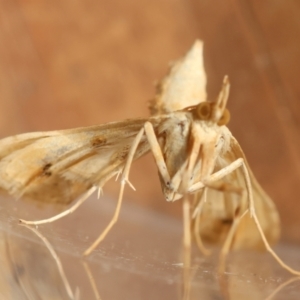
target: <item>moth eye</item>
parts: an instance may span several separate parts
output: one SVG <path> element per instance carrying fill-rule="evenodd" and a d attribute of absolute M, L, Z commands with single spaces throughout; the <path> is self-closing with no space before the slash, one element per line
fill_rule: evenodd
<path fill-rule="evenodd" d="M 228 124 L 230 120 L 230 113 L 228 109 L 225 109 L 223 114 L 219 121 L 218 121 L 217 125 L 221 126 L 224 125 Z"/>
<path fill-rule="evenodd" d="M 203 102 L 198 105 L 196 110 L 198 118 L 201 120 L 209 120 L 209 119 L 211 115 L 211 104 L 207 102 Z"/>

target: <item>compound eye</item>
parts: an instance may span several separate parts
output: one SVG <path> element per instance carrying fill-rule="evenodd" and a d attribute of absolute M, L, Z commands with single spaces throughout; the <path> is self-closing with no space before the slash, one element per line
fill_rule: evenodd
<path fill-rule="evenodd" d="M 196 110 L 198 118 L 201 120 L 209 120 L 211 116 L 211 114 L 212 108 L 211 103 L 207 102 L 203 102 L 198 105 Z"/>
<path fill-rule="evenodd" d="M 217 124 L 218 125 L 220 126 L 228 124 L 230 120 L 230 113 L 228 109 L 225 109 L 222 116 L 219 120 Z"/>

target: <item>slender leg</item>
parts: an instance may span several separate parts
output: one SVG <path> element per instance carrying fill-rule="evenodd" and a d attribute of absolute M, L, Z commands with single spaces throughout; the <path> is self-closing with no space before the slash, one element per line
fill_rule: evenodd
<path fill-rule="evenodd" d="M 139 144 L 144 133 L 144 128 L 142 128 L 134 140 L 129 152 L 121 178 L 121 186 L 120 190 L 116 209 L 114 213 L 113 217 L 110 222 L 101 234 L 94 242 L 83 254 L 85 256 L 89 255 L 106 236 L 116 222 L 117 222 L 121 207 L 123 196 L 125 185 L 125 184 L 129 182 L 128 180 L 128 176 L 130 168 L 131 165 L 134 157 L 134 155 Z"/>
<path fill-rule="evenodd" d="M 201 189 L 201 190 L 194 194 L 194 204 L 192 208 L 192 219 L 195 219 L 199 213 L 200 215 L 201 213 L 203 204 L 202 206 L 201 202 L 202 203 L 207 201 L 207 188 L 206 188 Z"/>
<path fill-rule="evenodd" d="M 243 159 L 241 157 L 226 167 L 218 171 L 210 176 L 204 182 L 199 182 L 195 184 L 189 189 L 189 193 L 194 192 L 204 187 L 207 181 L 208 184 L 221 179 L 235 170 L 239 167 L 242 167 L 243 172 L 245 181 L 248 199 L 248 203 L 250 215 L 253 219 L 257 227 L 262 239 L 267 251 L 271 254 L 278 263 L 285 269 L 292 274 L 299 276 L 300 272 L 293 269 L 286 265 L 278 256 L 270 246 L 261 227 L 260 223 L 257 217 L 254 204 L 252 189 L 249 173 Z"/>
<path fill-rule="evenodd" d="M 183 229 L 184 233 L 183 240 L 183 253 L 184 257 L 183 264 L 183 298 L 184 300 L 188 300 L 189 299 L 190 289 L 190 277 L 191 255 L 191 244 L 190 215 L 190 205 L 189 200 L 187 194 L 183 199 Z"/>
<path fill-rule="evenodd" d="M 202 188 L 207 185 L 208 186 L 228 175 L 240 167 L 242 167 L 248 195 L 248 203 L 251 217 L 253 214 L 255 209 L 254 206 L 253 196 L 251 184 L 249 174 L 243 158 L 239 158 L 233 162 L 229 165 L 211 175 L 207 178 L 201 182 L 201 181 L 192 185 L 188 191 L 190 193 L 192 193 Z"/>
<path fill-rule="evenodd" d="M 189 193 L 193 193 L 209 184 L 219 180 L 231 173 L 240 167 L 244 164 L 243 158 L 240 158 L 231 163 L 231 164 L 216 172 L 211 175 L 203 181 L 198 182 L 194 184 L 190 187 L 188 191 Z"/>
<path fill-rule="evenodd" d="M 235 217 L 226 238 L 221 250 L 220 255 L 220 261 L 219 270 L 218 268 L 219 273 L 223 273 L 225 270 L 225 259 L 232 245 L 233 240 L 237 229 L 242 219 L 249 211 L 248 209 L 244 211 L 242 215 L 238 216 Z"/>
<path fill-rule="evenodd" d="M 179 193 L 177 193 L 179 186 L 186 171 L 189 161 L 185 161 L 175 175 L 171 178 L 168 171 L 163 155 L 152 125 L 150 122 L 146 122 L 144 126 L 146 135 L 153 155 L 160 174 L 164 182 L 165 186 L 174 191 L 175 191 L 172 199 L 167 199 L 167 201 L 174 201 L 178 199 L 181 199 L 183 195 Z"/>
<path fill-rule="evenodd" d="M 146 135 L 155 160 L 159 171 L 163 179 L 166 186 L 170 186 L 171 180 L 169 173 L 167 169 L 161 149 L 154 131 L 153 126 L 150 122 L 146 122 L 144 126 Z"/>
<path fill-rule="evenodd" d="M 207 188 L 204 188 L 203 195 L 202 193 L 201 198 L 198 204 L 193 213 L 193 216 L 191 217 L 195 218 L 194 230 L 194 234 L 196 241 L 197 245 L 199 249 L 203 254 L 207 256 L 211 254 L 211 251 L 206 248 L 203 243 L 201 238 L 200 229 L 200 224 L 202 209 L 206 201 L 207 192 Z"/>
<path fill-rule="evenodd" d="M 98 187 L 95 187 L 95 186 L 91 188 L 84 194 L 82 196 L 75 204 L 68 209 L 50 218 L 41 220 L 33 221 L 27 221 L 22 219 L 18 220 L 20 221 L 20 223 L 28 225 L 37 225 L 54 222 L 55 221 L 59 219 L 72 213 L 92 195 Z"/>
<path fill-rule="evenodd" d="M 240 193 L 242 192 L 241 188 L 234 186 L 230 184 L 218 184 L 210 183 L 209 185 L 203 188 L 203 192 L 193 212 L 192 218 L 195 219 L 194 228 L 194 234 L 198 248 L 203 254 L 207 256 L 211 254 L 211 251 L 206 248 L 203 243 L 201 238 L 200 229 L 200 224 L 202 209 L 207 199 L 207 188 L 214 189 L 219 191 L 223 191 L 236 193 Z M 195 197 L 197 197 L 197 194 L 195 194 Z M 226 239 L 227 241 L 228 237 L 228 235 Z M 224 245 L 227 242 L 225 241 Z"/>
<path fill-rule="evenodd" d="M 200 150 L 201 146 L 201 136 L 199 136 L 198 132 L 196 129 L 194 124 L 192 123 L 191 129 L 191 133 L 192 147 L 189 152 L 188 155 L 188 163 L 187 167 L 183 173 L 182 180 L 180 187 L 180 192 L 185 195 L 187 191 L 190 183 L 191 177 L 193 175 L 193 171 L 195 167 L 197 160 L 199 157 Z"/>
<path fill-rule="evenodd" d="M 224 243 L 221 250 L 220 255 L 221 258 L 225 257 L 228 253 L 232 245 L 233 239 L 235 235 L 237 229 L 240 223 L 240 222 L 243 218 L 249 211 L 247 208 L 241 215 L 236 215 L 233 220 L 233 222 L 229 231 L 227 235 Z"/>
<path fill-rule="evenodd" d="M 259 231 L 265 246 L 267 251 L 271 254 L 274 258 L 283 268 L 289 272 L 294 275 L 300 276 L 300 271 L 297 271 L 290 267 L 282 261 L 270 246 L 261 227 L 261 226 L 255 212 L 255 210 L 252 215 L 252 216 Z"/>
<path fill-rule="evenodd" d="M 252 190 L 250 178 L 248 170 L 245 164 L 243 162 L 242 166 L 244 174 L 246 185 L 248 196 L 249 202 L 250 216 L 253 218 L 258 230 L 260 234 L 267 251 L 271 254 L 278 263 L 286 270 L 292 274 L 299 276 L 300 275 L 300 271 L 297 271 L 290 267 L 281 260 L 271 247 L 268 242 L 262 229 L 259 221 L 257 217 L 254 205 L 253 195 Z"/>

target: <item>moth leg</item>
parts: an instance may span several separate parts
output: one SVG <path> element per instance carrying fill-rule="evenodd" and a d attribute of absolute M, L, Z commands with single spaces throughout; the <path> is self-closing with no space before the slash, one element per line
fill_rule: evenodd
<path fill-rule="evenodd" d="M 279 257 L 271 247 L 268 242 L 262 229 L 258 219 L 255 212 L 254 213 L 252 216 L 260 234 L 267 251 L 270 253 L 279 264 L 283 268 L 289 272 L 294 275 L 300 276 L 300 271 L 296 271 L 296 270 L 290 267 L 282 261 Z"/>
<path fill-rule="evenodd" d="M 177 172 L 171 180 L 171 178 L 169 173 L 165 162 L 164 157 L 159 144 L 152 125 L 150 122 L 146 122 L 144 126 L 146 135 L 148 141 L 153 155 L 159 172 L 161 176 L 166 187 L 173 191 L 178 189 L 182 176 L 183 173 L 187 166 L 188 161 L 185 161 L 185 162 Z M 173 201 L 182 198 L 182 195 L 180 195 L 176 193 L 174 193 L 170 198 L 166 198 L 167 201 Z M 178 198 L 175 196 L 178 195 Z"/>
<path fill-rule="evenodd" d="M 203 206 L 205 203 L 207 199 L 207 188 L 214 189 L 219 191 L 223 191 L 236 193 L 240 194 L 243 190 L 240 188 L 227 183 L 214 184 L 210 183 L 211 184 L 207 185 L 203 188 L 203 192 L 193 212 L 192 218 L 196 220 L 195 221 L 193 225 L 194 233 L 197 245 L 199 249 L 203 254 L 207 256 L 211 254 L 211 251 L 206 248 L 203 243 L 201 237 L 200 230 L 200 226 L 201 214 Z M 195 198 L 197 198 L 199 193 L 199 192 L 195 194 Z M 242 194 L 246 196 L 245 192 Z M 229 233 L 226 238 L 226 241 L 227 240 Z M 226 244 L 225 240 L 224 246 Z"/>
<path fill-rule="evenodd" d="M 225 259 L 232 245 L 233 240 L 237 229 L 241 221 L 248 212 L 249 214 L 249 210 L 247 209 L 240 215 L 237 214 L 234 218 L 230 229 L 228 233 L 224 243 L 220 252 L 220 265 L 218 269 L 219 272 L 222 273 L 225 271 Z M 244 194 L 245 196 L 247 195 L 245 194 Z"/>
<path fill-rule="evenodd" d="M 85 256 L 89 255 L 98 245 L 106 236 L 117 221 L 119 216 L 120 211 L 124 192 L 125 184 L 129 183 L 128 176 L 133 159 L 137 148 L 145 131 L 143 127 L 137 135 L 132 144 L 127 157 L 123 172 L 121 176 L 121 185 L 116 208 L 113 216 L 111 220 L 101 234 L 93 243 L 83 254 Z"/>
<path fill-rule="evenodd" d="M 260 223 L 256 214 L 253 197 L 252 188 L 249 173 L 243 159 L 242 160 L 241 165 L 243 170 L 246 187 L 248 196 L 250 215 L 253 219 L 261 236 L 262 239 L 267 251 L 271 254 L 281 267 L 285 269 L 292 274 L 299 276 L 300 275 L 300 271 L 297 271 L 293 269 L 283 262 L 271 247 L 265 236 L 265 235 L 261 227 Z"/>
<path fill-rule="evenodd" d="M 55 221 L 74 212 L 77 208 L 87 200 L 95 191 L 98 187 L 94 186 L 93 187 L 89 189 L 86 193 L 82 195 L 80 199 L 72 206 L 68 209 L 52 217 L 46 219 L 34 221 L 28 221 L 21 219 L 19 219 L 19 222 L 23 224 L 30 225 L 37 225 L 54 222 Z"/>
<path fill-rule="evenodd" d="M 247 168 L 244 162 L 243 158 L 239 158 L 226 167 L 218 171 L 211 175 L 202 182 L 199 182 L 193 185 L 189 190 L 190 193 L 194 192 L 204 187 L 206 182 L 208 184 L 221 179 L 235 170 L 239 167 L 242 167 L 243 172 L 246 185 L 247 194 L 248 198 L 248 202 L 250 215 L 253 219 L 260 234 L 267 251 L 271 254 L 278 263 L 285 269 L 292 274 L 299 276 L 300 272 L 293 269 L 284 263 L 278 256 L 271 247 L 268 242 L 262 229 L 259 221 L 256 214 L 254 203 L 251 183 L 249 173 Z"/>
<path fill-rule="evenodd" d="M 205 180 L 197 182 L 190 187 L 188 191 L 189 193 L 193 193 L 201 189 L 207 185 L 209 186 L 215 184 L 213 183 L 221 179 L 234 171 L 240 167 L 244 164 L 243 158 L 240 158 L 236 160 L 229 165 L 205 178 Z"/>
<path fill-rule="evenodd" d="M 233 239 L 239 224 L 240 224 L 241 219 L 249 212 L 248 209 L 244 211 L 242 215 L 238 215 L 234 217 L 233 222 L 229 231 L 226 238 L 221 250 L 220 255 L 221 258 L 226 256 L 228 253 L 232 245 Z"/>
<path fill-rule="evenodd" d="M 233 162 L 229 165 L 218 171 L 209 176 L 203 180 L 196 183 L 191 186 L 187 192 L 192 193 L 204 187 L 204 186 L 208 186 L 212 185 L 217 181 L 228 175 L 240 167 L 242 167 L 245 179 L 246 187 L 248 195 L 248 202 L 250 214 L 252 216 L 255 210 L 254 205 L 252 190 L 249 174 L 243 158 L 239 158 Z"/>
<path fill-rule="evenodd" d="M 150 122 L 146 122 L 144 126 L 145 132 L 152 152 L 158 169 L 160 174 L 162 177 L 166 186 L 170 186 L 171 184 L 171 179 L 168 171 L 166 165 L 161 149 L 154 131 L 153 126 Z"/>
<path fill-rule="evenodd" d="M 193 213 L 192 218 L 195 218 L 194 229 L 194 234 L 196 241 L 196 243 L 199 249 L 203 254 L 207 256 L 211 254 L 211 251 L 206 248 L 203 243 L 201 238 L 200 229 L 200 223 L 202 210 L 204 203 L 205 205 L 207 194 L 207 188 L 204 188 L 198 204 L 197 205 Z M 195 193 L 195 197 L 198 197 L 199 192 L 196 195 Z"/>
<path fill-rule="evenodd" d="M 180 178 L 176 178 L 178 171 L 175 175 L 173 179 L 172 177 L 172 181 L 174 181 L 174 186 L 179 184 L 181 180 L 180 190 L 180 194 L 184 194 L 187 192 L 193 171 L 195 167 L 196 163 L 199 158 L 200 151 L 201 145 L 201 137 L 198 133 L 197 129 L 196 129 L 194 124 L 192 124 L 191 129 L 191 133 L 192 147 L 189 149 L 188 154 L 188 158 L 187 167 L 183 169 L 182 181 Z M 179 188 L 177 187 L 176 191 Z"/>
<path fill-rule="evenodd" d="M 188 197 L 188 195 L 185 195 L 184 199 L 183 197 L 183 229 L 184 233 L 183 238 L 183 288 L 183 299 L 189 300 L 190 286 L 190 277 L 191 255 L 191 233 L 190 224 L 191 220 L 190 215 L 190 205 Z"/>
<path fill-rule="evenodd" d="M 244 217 L 249 211 L 248 209 L 244 210 L 244 208 L 239 207 L 234 211 L 233 221 L 231 225 L 230 229 L 223 244 L 220 254 L 220 257 L 222 261 L 228 253 L 230 249 L 232 246 L 233 240 L 239 225 L 241 221 Z M 245 204 L 245 200 L 247 197 L 247 193 L 244 189 L 241 196 L 242 198 L 240 202 Z"/>

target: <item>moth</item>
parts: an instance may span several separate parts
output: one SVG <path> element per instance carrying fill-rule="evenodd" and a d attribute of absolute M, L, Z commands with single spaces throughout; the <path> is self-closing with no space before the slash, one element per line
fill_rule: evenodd
<path fill-rule="evenodd" d="M 242 149 L 227 127 L 230 114 L 226 107 L 230 89 L 229 78 L 225 76 L 221 90 L 216 101 L 212 102 L 206 100 L 206 76 L 203 65 L 203 43 L 197 40 L 184 58 L 173 65 L 168 76 L 158 85 L 156 97 L 150 103 L 151 118 L 145 119 L 136 119 L 74 129 L 46 132 L 26 133 L 0 140 L 0 188 L 18 198 L 26 198 L 47 203 L 70 204 L 74 199 L 79 198 L 78 202 L 62 213 L 49 219 L 37 221 L 21 221 L 27 224 L 40 224 L 54 221 L 74 211 L 94 192 L 101 189 L 110 178 L 120 175 L 120 191 L 116 209 L 112 219 L 96 241 L 83 254 L 89 255 L 104 238 L 117 221 L 126 184 L 132 185 L 129 180 L 129 173 L 132 162 L 148 152 L 152 153 L 157 167 L 163 193 L 167 201 L 176 201 L 183 198 L 184 224 L 184 244 L 186 249 L 190 249 L 191 239 L 191 227 L 200 248 L 205 252 L 201 238 L 215 242 L 224 242 L 222 253 L 226 253 L 229 249 L 254 248 L 264 245 L 282 266 L 294 274 L 300 274 L 287 266 L 279 259 L 269 245 L 277 241 L 280 229 L 278 213 L 273 203 L 256 181 L 249 167 Z M 189 194 L 194 194 L 194 204 L 189 199 Z"/>

